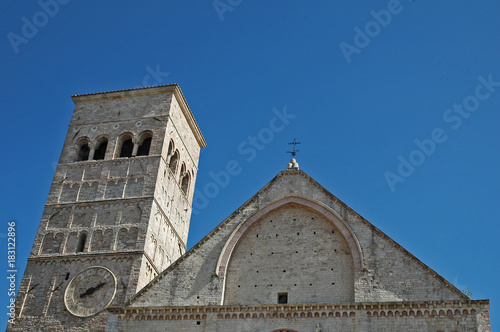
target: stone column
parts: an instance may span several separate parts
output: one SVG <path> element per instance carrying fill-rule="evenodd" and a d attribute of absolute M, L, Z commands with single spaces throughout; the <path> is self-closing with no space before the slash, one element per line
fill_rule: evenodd
<path fill-rule="evenodd" d="M 138 150 L 139 146 L 139 138 L 133 138 L 133 144 L 134 144 L 132 153 L 132 157 L 136 157 L 137 155 Z"/>
<path fill-rule="evenodd" d="M 94 159 L 95 149 L 96 151 L 96 146 L 94 142 L 89 142 L 88 145 L 90 149 L 89 156 L 88 160 L 92 160 Z"/>

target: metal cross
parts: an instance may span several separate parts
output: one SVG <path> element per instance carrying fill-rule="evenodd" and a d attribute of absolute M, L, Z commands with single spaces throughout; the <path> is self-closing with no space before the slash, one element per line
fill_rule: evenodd
<path fill-rule="evenodd" d="M 289 145 L 293 145 L 293 147 L 292 151 L 287 151 L 287 153 L 290 153 L 293 159 L 294 156 L 295 158 L 296 153 L 300 151 L 298 150 L 296 150 L 296 145 L 298 145 L 302 143 L 300 142 L 296 142 L 296 140 L 294 137 L 293 142 L 288 143 Z"/>

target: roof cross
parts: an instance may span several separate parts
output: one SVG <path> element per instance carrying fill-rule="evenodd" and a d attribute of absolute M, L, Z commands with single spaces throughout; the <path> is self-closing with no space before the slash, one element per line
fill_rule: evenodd
<path fill-rule="evenodd" d="M 296 149 L 296 145 L 298 145 L 302 143 L 300 142 L 296 142 L 296 140 L 294 137 L 293 142 L 288 143 L 289 145 L 293 145 L 293 147 L 292 151 L 287 151 L 287 153 L 290 153 L 292 157 L 293 159 L 298 151 L 299 152 L 300 151 Z"/>

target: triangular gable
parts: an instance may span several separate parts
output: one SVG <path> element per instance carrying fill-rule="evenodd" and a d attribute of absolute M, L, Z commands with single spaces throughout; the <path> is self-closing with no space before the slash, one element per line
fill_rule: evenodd
<path fill-rule="evenodd" d="M 422 262 L 328 191 L 303 171 L 294 170 L 281 172 L 257 193 L 234 212 L 206 236 L 135 295 L 126 305 L 134 307 L 157 306 L 221 305 L 224 297 L 224 276 L 221 272 L 221 262 L 227 265 L 231 253 L 227 251 L 228 247 L 234 247 L 238 241 L 238 235 L 261 215 L 273 210 L 273 204 L 284 206 L 287 200 L 300 204 L 308 201 L 323 209 L 321 213 L 330 214 L 339 219 L 342 224 L 336 227 L 346 227 L 344 236 L 351 244 L 359 247 L 358 267 L 355 278 L 355 302 L 445 300 L 463 300 L 468 298 L 451 284 Z M 351 252 L 356 255 L 351 245 Z"/>

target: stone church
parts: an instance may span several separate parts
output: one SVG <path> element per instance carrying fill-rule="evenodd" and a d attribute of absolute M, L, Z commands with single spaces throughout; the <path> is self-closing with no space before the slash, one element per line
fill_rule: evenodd
<path fill-rule="evenodd" d="M 188 251 L 186 246 L 200 151 L 206 143 L 178 84 L 72 96 L 75 107 L 47 201 L 17 297 L 15 321 L 8 326 L 9 331 L 302 331 L 306 332 L 331 331 L 431 331 L 435 332 L 490 331 L 489 300 L 472 300 L 328 191 L 302 170 L 294 159 L 264 187 Z"/>

